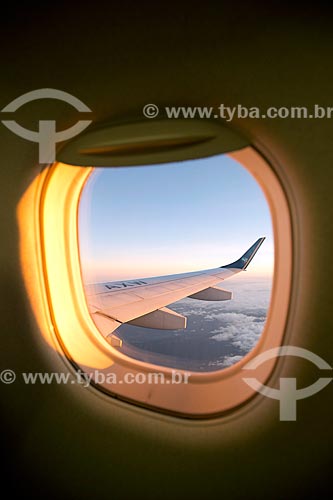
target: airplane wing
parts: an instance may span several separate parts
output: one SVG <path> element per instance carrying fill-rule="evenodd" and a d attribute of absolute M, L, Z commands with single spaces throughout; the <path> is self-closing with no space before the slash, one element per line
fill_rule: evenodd
<path fill-rule="evenodd" d="M 261 237 L 238 260 L 230 264 L 216 268 L 195 272 L 157 277 L 113 282 L 90 284 L 85 287 L 88 307 L 96 326 L 107 339 L 111 342 L 110 334 L 124 323 L 150 328 L 165 329 L 181 329 L 186 328 L 186 317 L 164 307 L 186 297 L 202 300 L 215 301 L 231 300 L 232 293 L 215 286 L 237 273 L 246 270 L 265 238 Z"/>

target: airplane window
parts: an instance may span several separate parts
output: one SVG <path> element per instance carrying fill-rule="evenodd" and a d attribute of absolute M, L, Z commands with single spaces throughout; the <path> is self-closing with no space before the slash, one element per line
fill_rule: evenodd
<path fill-rule="evenodd" d="M 81 268 L 88 306 L 93 319 L 100 332 L 124 354 L 135 359 L 163 366 L 201 372 L 220 370 L 236 363 L 255 346 L 264 328 L 269 308 L 273 277 L 274 255 L 273 229 L 269 207 L 259 184 L 243 166 L 226 154 L 208 158 L 141 167 L 95 168 L 89 177 L 81 194 L 79 209 L 79 244 Z"/>

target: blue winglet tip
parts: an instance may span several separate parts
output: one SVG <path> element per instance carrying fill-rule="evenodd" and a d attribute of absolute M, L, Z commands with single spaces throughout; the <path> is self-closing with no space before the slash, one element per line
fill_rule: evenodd
<path fill-rule="evenodd" d="M 220 267 L 225 268 L 230 268 L 237 269 L 246 270 L 248 266 L 252 260 L 262 244 L 266 238 L 267 237 L 262 237 L 257 240 L 256 241 L 238 260 L 230 264 L 223 266 Z"/>

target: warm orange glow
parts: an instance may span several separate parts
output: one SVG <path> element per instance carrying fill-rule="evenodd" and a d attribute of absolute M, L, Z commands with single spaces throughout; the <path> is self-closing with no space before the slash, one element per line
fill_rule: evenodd
<path fill-rule="evenodd" d="M 110 370 L 120 375 L 126 372 L 161 372 L 171 378 L 171 369 L 131 359 L 109 345 L 97 329 L 90 316 L 85 299 L 80 267 L 77 228 L 77 215 L 80 193 L 92 168 L 78 167 L 58 163 L 46 169 L 35 178 L 20 201 L 17 213 L 20 232 L 20 250 L 22 271 L 30 302 L 41 333 L 48 345 L 60 353 L 64 353 L 83 370 Z M 134 401 L 186 415 L 209 415 L 230 409 L 248 400 L 255 392 L 242 381 L 242 367 L 255 356 L 264 350 L 281 345 L 288 311 L 292 269 L 291 252 L 291 225 L 287 202 L 281 186 L 271 168 L 251 147 L 230 155 L 236 160 L 243 164 L 255 177 L 265 192 L 271 211 L 275 241 L 275 269 L 271 305 L 265 328 L 255 348 L 236 364 L 220 371 L 204 373 L 192 373 L 188 384 L 150 386 L 146 384 L 118 385 L 109 386 L 103 383 L 103 389 Z M 260 366 L 252 375 L 265 383 L 274 366 L 274 359 Z"/>
<path fill-rule="evenodd" d="M 51 339 L 53 329 L 52 324 L 45 287 L 43 285 L 44 277 L 42 271 L 41 243 L 39 227 L 39 205 L 38 201 L 40 198 L 43 184 L 47 175 L 47 168 L 34 178 L 34 179 L 22 197 L 17 208 L 17 215 L 19 227 L 20 241 L 20 255 L 21 267 L 26 288 L 28 292 L 31 307 L 39 327 L 48 343 L 54 347 L 56 346 L 54 337 Z"/>
<path fill-rule="evenodd" d="M 69 354 L 75 351 L 75 359 L 78 363 L 98 369 L 112 365 L 112 359 L 109 354 L 107 345 L 103 348 L 104 340 L 96 328 L 88 312 L 83 289 L 78 255 L 77 224 L 76 218 L 78 198 L 84 182 L 92 169 L 75 167 L 62 164 L 57 164 L 49 168 L 36 177 L 22 198 L 17 211 L 20 230 L 20 253 L 24 278 L 33 310 L 44 338 L 52 347 L 62 352 L 58 339 L 54 333 L 54 329 L 61 334 L 64 349 Z M 84 338 L 77 333 L 84 332 Z"/>

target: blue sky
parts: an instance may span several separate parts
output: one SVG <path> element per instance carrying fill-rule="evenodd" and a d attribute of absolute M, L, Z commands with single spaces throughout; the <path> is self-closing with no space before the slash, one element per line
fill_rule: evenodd
<path fill-rule="evenodd" d="M 140 167 L 112 168 L 95 169 L 83 190 L 79 210 L 79 232 L 81 259 L 84 278 L 86 282 L 144 277 L 198 270 L 220 266 L 235 260 L 261 235 L 267 238 L 248 270 L 250 275 L 272 275 L 274 253 L 272 231 L 269 209 L 260 187 L 244 167 L 226 155 L 222 155 L 209 158 L 169 164 Z"/>

